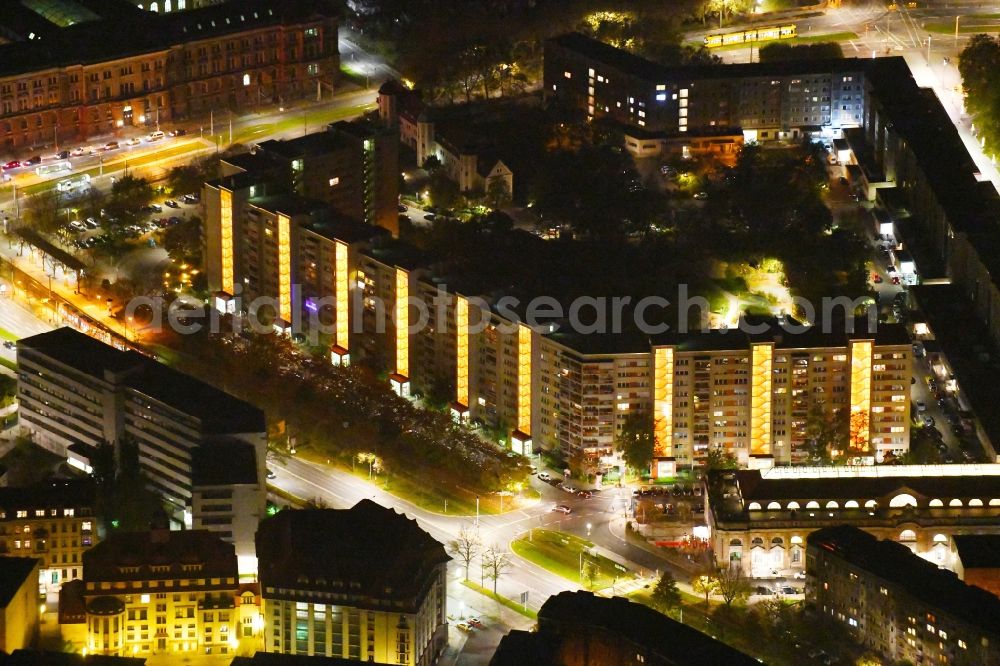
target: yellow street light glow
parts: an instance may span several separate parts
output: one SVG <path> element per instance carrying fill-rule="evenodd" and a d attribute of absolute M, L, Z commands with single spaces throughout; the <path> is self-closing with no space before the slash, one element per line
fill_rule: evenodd
<path fill-rule="evenodd" d="M 232 192 L 220 187 L 220 219 L 221 273 L 221 290 L 230 294 L 234 292 L 233 255 L 233 225 Z"/>
<path fill-rule="evenodd" d="M 403 376 L 409 376 L 409 322 L 408 301 L 409 297 L 408 288 L 409 275 L 407 271 L 397 266 L 395 278 L 395 305 L 396 349 L 395 359 L 396 363 L 396 373 Z"/>
<path fill-rule="evenodd" d="M 348 247 L 346 243 L 337 240 L 335 247 L 335 275 L 334 280 L 336 316 L 335 327 L 335 344 L 345 349 L 349 349 L 349 300 Z"/>
<path fill-rule="evenodd" d="M 278 235 L 278 287 L 279 317 L 286 321 L 291 321 L 291 258 L 290 219 L 287 215 L 279 213 L 277 217 Z"/>
<path fill-rule="evenodd" d="M 456 402 L 469 407 L 469 302 L 464 296 L 456 296 L 455 324 L 456 330 Z"/>
<path fill-rule="evenodd" d="M 767 455 L 771 453 L 772 390 L 773 362 L 773 346 L 767 343 L 753 345 L 751 362 L 752 368 L 751 391 L 751 434 L 750 451 L 752 455 Z"/>
<path fill-rule="evenodd" d="M 527 435 L 531 436 L 532 372 L 532 330 L 526 325 L 522 323 L 518 325 L 517 336 L 518 361 L 517 384 L 518 397 L 517 404 L 517 429 Z"/>
<path fill-rule="evenodd" d="M 659 457 L 669 457 L 673 455 L 672 446 L 672 407 L 673 397 L 672 393 L 673 369 L 673 348 L 669 347 L 655 348 L 654 357 L 654 456 Z"/>
<path fill-rule="evenodd" d="M 850 399 L 851 411 L 851 439 L 850 446 L 856 449 L 867 451 L 870 443 L 870 426 L 872 363 L 873 342 L 869 340 L 856 340 L 851 343 L 851 395 Z"/>

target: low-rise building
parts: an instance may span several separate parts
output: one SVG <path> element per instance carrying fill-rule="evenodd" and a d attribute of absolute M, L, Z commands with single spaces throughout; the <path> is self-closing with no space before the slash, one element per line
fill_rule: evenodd
<path fill-rule="evenodd" d="M 865 646 L 892 660 L 920 664 L 926 663 L 986 666 L 1000 664 L 1000 599 L 977 587 L 963 584 L 954 573 L 940 568 L 913 553 L 907 546 L 892 540 L 882 540 L 856 527 L 843 525 L 819 529 L 807 538 L 806 603 L 820 613 L 842 623 Z"/>
<path fill-rule="evenodd" d="M 417 666 L 434 664 L 447 644 L 446 567 L 449 558 L 443 546 L 420 528 L 414 520 L 364 499 L 349 510 L 284 510 L 262 522 L 256 537 L 264 608 L 265 650 L 276 653 L 326 656 Z"/>
<path fill-rule="evenodd" d="M 18 341 L 18 382 L 19 418 L 21 426 L 41 445 L 65 457 L 77 442 L 93 447 L 112 442 L 117 450 L 124 439 L 137 444 L 140 466 L 152 487 L 180 513 L 189 507 L 191 496 L 191 453 L 194 448 L 221 440 L 239 439 L 252 445 L 257 453 L 258 477 L 263 484 L 266 441 L 265 417 L 261 410 L 229 394 L 132 351 L 121 351 L 66 326 Z"/>
<path fill-rule="evenodd" d="M 236 655 L 242 640 L 237 602 L 243 603 L 239 593 L 237 562 L 234 546 L 207 530 L 175 531 L 157 529 L 146 532 L 115 532 L 84 555 L 84 596 L 86 614 L 86 647 L 91 653 L 115 656 L 165 654 L 178 656 L 197 654 Z"/>
<path fill-rule="evenodd" d="M 39 600 L 38 581 L 40 561 L 34 558 L 16 557 L 0 557 L 0 653 L 12 651 L 32 646 L 38 635 L 39 625 Z"/>
<path fill-rule="evenodd" d="M 529 663 L 559 664 L 566 666 L 600 666 L 606 664 L 649 664 L 653 666 L 670 666 L 716 664 L 738 666 L 756 664 L 757 660 L 713 638 L 648 607 L 620 597 L 604 598 L 585 591 L 566 592 L 549 597 L 538 612 L 537 632 L 512 631 L 502 639 L 489 666 L 516 666 Z"/>
<path fill-rule="evenodd" d="M 706 479 L 706 518 L 711 531 L 711 546 L 718 562 L 738 563 L 749 576 L 766 577 L 801 572 L 805 567 L 805 544 L 809 534 L 821 528 L 846 524 L 884 539 L 895 541 L 939 566 L 951 566 L 951 538 L 958 534 L 1000 534 L 1000 465 L 992 464 L 905 466 L 778 467 L 761 470 L 715 471 Z"/>
<path fill-rule="evenodd" d="M 41 482 L 32 486 L 0 488 L 0 554 L 38 558 L 40 575 L 39 584 L 50 590 L 56 589 L 65 582 L 82 578 L 82 554 L 99 541 L 98 527 L 94 512 L 97 491 L 92 478 L 74 480 Z"/>

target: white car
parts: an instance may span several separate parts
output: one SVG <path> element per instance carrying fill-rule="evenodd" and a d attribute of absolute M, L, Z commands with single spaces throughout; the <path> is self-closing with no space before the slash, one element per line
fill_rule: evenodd
<path fill-rule="evenodd" d="M 558 512 L 565 514 L 570 514 L 572 511 L 571 507 L 564 505 L 555 505 L 552 510 Z"/>
<path fill-rule="evenodd" d="M 547 472 L 539 472 L 537 475 L 538 478 L 543 481 L 548 481 L 552 478 L 551 477 Z"/>

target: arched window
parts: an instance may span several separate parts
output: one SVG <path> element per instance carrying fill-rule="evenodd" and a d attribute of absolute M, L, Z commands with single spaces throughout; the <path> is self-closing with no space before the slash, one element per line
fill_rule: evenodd
<path fill-rule="evenodd" d="M 156 2 L 151 2 L 149 8 L 150 11 L 154 12 L 158 12 L 158 3 Z"/>
<path fill-rule="evenodd" d="M 790 510 L 796 510 L 800 509 L 800 505 L 796 502 L 792 501 L 787 504 L 787 509 Z"/>
<path fill-rule="evenodd" d="M 171 0 L 164 0 L 164 12 L 170 12 L 171 10 Z"/>
<path fill-rule="evenodd" d="M 761 505 L 757 502 L 751 502 L 747 507 L 749 511 L 758 511 L 762 509 Z"/>
<path fill-rule="evenodd" d="M 949 540 L 947 536 L 943 534 L 936 534 L 933 538 L 934 543 L 948 543 Z"/>
<path fill-rule="evenodd" d="M 729 545 L 732 547 L 742 547 L 742 543 L 741 539 L 735 538 L 730 541 Z"/>
<path fill-rule="evenodd" d="M 949 501 L 949 507 L 961 507 L 964 505 L 963 504 L 962 500 L 956 498 Z"/>
<path fill-rule="evenodd" d="M 983 505 L 982 499 L 974 498 L 969 500 L 968 505 L 970 507 L 982 507 Z"/>
<path fill-rule="evenodd" d="M 853 500 L 848 500 L 844 505 L 845 508 L 859 508 L 859 504 L 857 501 Z"/>
<path fill-rule="evenodd" d="M 806 505 L 807 510 L 808 509 L 819 509 L 820 507 L 819 503 L 815 501 L 809 501 Z"/>
<path fill-rule="evenodd" d="M 839 508 L 839 504 L 835 501 L 832 500 L 828 502 L 827 503 L 825 507 L 827 509 L 835 509 Z"/>
<path fill-rule="evenodd" d="M 791 543 L 794 544 L 802 544 L 803 540 L 801 536 L 792 536 L 791 539 Z"/>
<path fill-rule="evenodd" d="M 874 500 L 869 500 L 864 503 L 864 507 L 867 508 L 877 508 L 878 503 Z"/>
<path fill-rule="evenodd" d="M 931 507 L 943 507 L 943 502 L 939 499 L 935 498 L 930 500 L 929 505 Z"/>
<path fill-rule="evenodd" d="M 784 544 L 784 541 L 782 537 L 774 537 L 771 542 L 772 546 L 780 546 Z"/>
<path fill-rule="evenodd" d="M 764 544 L 763 538 L 759 537 L 754 537 L 751 542 L 752 547 L 762 547 Z"/>
<path fill-rule="evenodd" d="M 890 508 L 913 507 L 917 507 L 917 501 L 913 496 L 905 493 L 901 493 L 891 499 L 889 504 Z"/>
<path fill-rule="evenodd" d="M 768 510 L 779 510 L 782 508 L 781 507 L 780 503 L 776 502 L 770 502 L 767 507 Z"/>
<path fill-rule="evenodd" d="M 916 534 L 914 530 L 907 529 L 900 532 L 899 539 L 900 542 L 909 542 L 916 541 Z"/>

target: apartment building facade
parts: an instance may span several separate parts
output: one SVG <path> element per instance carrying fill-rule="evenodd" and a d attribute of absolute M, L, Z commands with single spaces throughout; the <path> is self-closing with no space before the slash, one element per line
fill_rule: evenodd
<path fill-rule="evenodd" d="M 99 533 L 94 514 L 96 487 L 92 478 L 75 480 L 48 481 L 25 487 L 0 487 L 0 553 L 11 556 L 36 558 L 39 562 L 39 584 L 50 590 L 58 589 L 64 582 L 82 579 L 83 553 L 99 541 Z"/>
<path fill-rule="evenodd" d="M 108 442 L 118 449 L 125 439 L 137 445 L 140 466 L 153 488 L 180 512 L 191 504 L 191 450 L 221 439 L 238 439 L 253 446 L 258 456 L 258 477 L 263 484 L 263 462 L 266 445 L 266 430 L 263 412 L 247 403 L 137 353 L 120 351 L 72 329 L 66 327 L 19 340 L 18 396 L 20 404 L 20 424 L 41 445 L 64 457 L 72 445 L 81 444 L 94 448 Z"/>
<path fill-rule="evenodd" d="M 239 605 L 243 603 L 239 587 L 236 555 L 233 545 L 205 530 L 179 531 L 157 529 L 147 532 L 117 532 L 85 554 L 84 588 L 80 591 L 86 611 L 86 649 L 92 654 L 117 656 L 186 655 L 208 654 L 219 655 L 235 654 L 242 645 L 255 646 L 254 637 L 243 638 Z"/>
<path fill-rule="evenodd" d="M 406 517 L 365 499 L 348 510 L 284 510 L 263 522 L 257 536 L 265 625 L 265 650 L 283 654 L 337 657 L 361 661 L 422 666 L 435 663 L 447 643 L 446 563 L 450 559 L 442 546 Z"/>
<path fill-rule="evenodd" d="M 998 622 L 1000 618 L 1000 599 L 979 588 L 962 583 L 952 572 L 940 569 L 893 540 L 882 540 L 858 528 L 845 525 L 825 528 L 812 533 L 807 540 L 806 603 L 817 611 L 843 624 L 862 644 L 889 659 L 908 662 L 987 666 L 1000 663 Z"/>
<path fill-rule="evenodd" d="M 0 144 L 7 151 L 80 140 L 131 126 L 159 128 L 162 124 L 222 108 L 243 109 L 290 100 L 331 88 L 340 79 L 336 16 L 319 0 L 277 6 L 262 0 L 240 0 L 178 12 L 159 14 L 147 12 L 125 0 L 111 12 L 107 4 L 65 24 L 41 20 L 41 25 L 22 35 L 15 17 L 10 17 L 12 40 L 0 48 Z M 39 16 L 30 16 L 26 24 L 37 27 Z M 33 13 L 32 8 L 16 6 L 11 11 Z"/>
<path fill-rule="evenodd" d="M 953 567 L 952 540 L 956 534 L 999 534 L 996 517 L 1000 501 L 1000 466 L 993 464 L 915 466 L 911 465 L 816 467 L 776 467 L 768 469 L 715 472 L 706 484 L 705 516 L 711 531 L 711 546 L 718 562 L 742 567 L 747 575 L 758 577 L 789 576 L 804 569 L 806 537 L 818 529 L 847 524 L 879 537 L 903 544 L 914 553 L 942 567 Z"/>

